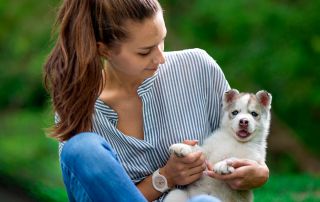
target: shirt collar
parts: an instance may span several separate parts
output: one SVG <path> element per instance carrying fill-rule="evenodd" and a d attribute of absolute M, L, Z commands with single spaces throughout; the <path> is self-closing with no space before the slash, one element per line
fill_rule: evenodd
<path fill-rule="evenodd" d="M 140 86 L 139 86 L 137 91 L 139 96 L 141 97 L 145 95 L 153 88 L 154 82 L 158 75 L 159 71 L 159 69 L 158 69 L 155 74 L 155 75 L 151 77 L 144 80 Z"/>
<path fill-rule="evenodd" d="M 116 112 L 103 102 L 102 102 L 99 97 L 96 101 L 94 108 L 99 111 L 104 115 L 109 119 L 118 121 L 116 120 L 118 120 L 118 116 Z"/>
<path fill-rule="evenodd" d="M 95 104 L 95 109 L 99 111 L 104 115 L 110 120 L 116 121 L 118 120 L 118 116 L 116 112 L 102 101 L 100 98 L 98 98 Z M 154 82 L 158 75 L 159 69 L 158 69 L 155 74 L 155 75 L 151 77 L 144 80 L 138 88 L 137 92 L 140 97 L 147 95 L 153 87 Z"/>

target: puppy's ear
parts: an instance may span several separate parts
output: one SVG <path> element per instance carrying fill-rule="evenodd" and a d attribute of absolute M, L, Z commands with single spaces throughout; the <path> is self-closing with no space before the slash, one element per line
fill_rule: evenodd
<path fill-rule="evenodd" d="M 271 109 L 271 104 L 272 98 L 271 94 L 264 90 L 260 90 L 262 91 L 257 92 L 256 97 L 258 100 L 263 106 L 269 108 L 267 109 Z"/>
<path fill-rule="evenodd" d="M 223 104 L 225 106 L 233 100 L 236 96 L 240 94 L 238 90 L 234 89 L 230 89 L 232 90 L 227 91 L 224 93 Z"/>

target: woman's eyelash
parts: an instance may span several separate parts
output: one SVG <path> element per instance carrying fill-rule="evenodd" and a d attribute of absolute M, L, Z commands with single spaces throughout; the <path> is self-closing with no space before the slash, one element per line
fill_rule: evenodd
<path fill-rule="evenodd" d="M 142 56 L 145 56 L 149 54 L 150 52 L 150 51 L 146 53 L 138 53 Z"/>
<path fill-rule="evenodd" d="M 151 51 L 151 49 L 149 52 L 145 53 L 137 53 L 142 56 L 147 56 Z M 165 39 L 164 37 L 163 41 L 164 43 Z"/>

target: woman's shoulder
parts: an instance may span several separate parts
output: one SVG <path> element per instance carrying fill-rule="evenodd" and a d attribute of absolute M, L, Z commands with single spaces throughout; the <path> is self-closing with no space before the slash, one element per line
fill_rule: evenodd
<path fill-rule="evenodd" d="M 164 56 L 170 58 L 179 58 L 184 57 L 193 58 L 198 59 L 196 58 L 201 58 L 205 59 L 206 58 L 210 58 L 212 59 L 206 51 L 202 49 L 196 48 L 192 49 L 187 49 L 183 50 L 175 51 L 164 52 Z"/>
<path fill-rule="evenodd" d="M 199 71 L 200 70 L 209 71 L 213 69 L 220 69 L 215 60 L 204 50 L 197 48 L 193 48 L 195 49 L 189 49 L 177 51 L 164 52 L 164 55 L 166 59 L 166 63 L 165 64 L 169 66 L 175 65 L 184 66 L 189 69 L 190 68 L 194 68 L 198 70 Z"/>

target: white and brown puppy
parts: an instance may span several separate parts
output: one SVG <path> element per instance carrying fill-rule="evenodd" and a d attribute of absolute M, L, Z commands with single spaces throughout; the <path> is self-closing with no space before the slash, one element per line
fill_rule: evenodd
<path fill-rule="evenodd" d="M 270 113 L 272 96 L 266 91 L 259 91 L 256 95 L 247 93 L 240 94 L 238 90 L 232 89 L 224 94 L 223 100 L 222 115 L 219 129 L 215 131 L 212 135 L 205 140 L 203 146 L 191 146 L 184 144 L 175 144 L 170 147 L 170 152 L 180 157 L 186 156 L 187 154 L 201 149 L 209 162 L 214 165 L 214 171 L 219 174 L 226 174 L 234 172 L 234 168 L 227 165 L 226 161 L 234 158 L 243 159 L 250 159 L 261 163 L 265 161 L 267 143 L 265 142 L 269 132 L 270 122 Z M 238 191 L 232 190 L 228 184 L 207 176 L 202 176 L 200 179 L 187 186 L 186 190 L 172 190 L 165 199 L 165 202 L 180 202 L 185 201 L 194 196 L 201 194 L 209 194 L 215 196 L 224 202 L 235 201 L 253 201 L 253 196 L 252 191 Z M 224 156 L 232 158 L 222 160 Z"/>

